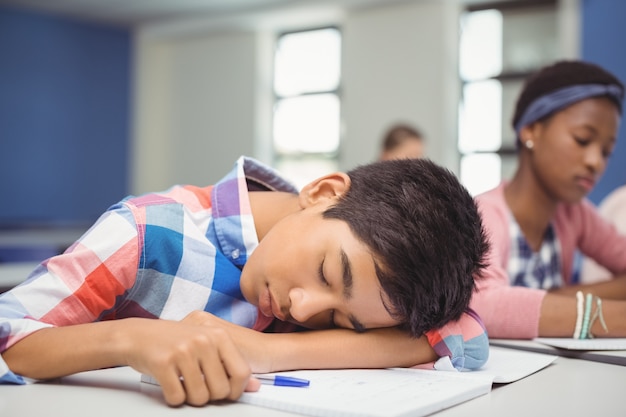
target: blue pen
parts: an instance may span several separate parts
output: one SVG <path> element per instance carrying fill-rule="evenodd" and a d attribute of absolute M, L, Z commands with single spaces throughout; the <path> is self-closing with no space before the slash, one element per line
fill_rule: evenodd
<path fill-rule="evenodd" d="M 293 377 L 277 375 L 266 375 L 254 374 L 254 377 L 258 379 L 262 384 L 279 386 L 292 387 L 307 387 L 311 384 L 309 380 Z"/>

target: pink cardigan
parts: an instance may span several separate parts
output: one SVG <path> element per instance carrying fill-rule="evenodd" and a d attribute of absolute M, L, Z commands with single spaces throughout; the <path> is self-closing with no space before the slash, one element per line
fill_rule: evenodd
<path fill-rule="evenodd" d="M 492 246 L 488 260 L 490 264 L 482 278 L 477 280 L 477 290 L 472 299 L 471 306 L 481 317 L 487 329 L 489 337 L 528 339 L 538 336 L 539 319 L 542 301 L 547 291 L 528 287 L 511 286 L 507 273 L 511 241 L 509 233 L 509 218 L 511 214 L 504 197 L 504 182 L 499 186 L 476 197 L 477 203 Z M 558 207 L 553 221 L 555 232 L 561 248 L 562 275 L 566 285 L 571 281 L 574 253 L 577 248 L 585 255 L 592 258 L 615 274 L 626 271 L 626 236 L 619 234 L 616 228 L 600 217 L 592 203 L 586 199 L 576 204 L 562 204 Z"/>

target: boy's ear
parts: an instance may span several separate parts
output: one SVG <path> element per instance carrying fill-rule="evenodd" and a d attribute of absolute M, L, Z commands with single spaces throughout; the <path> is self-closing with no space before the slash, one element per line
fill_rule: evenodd
<path fill-rule="evenodd" d="M 319 203 L 326 204 L 333 204 L 350 188 L 351 182 L 350 177 L 346 174 L 342 172 L 335 172 L 316 179 L 303 187 L 299 194 L 299 203 L 302 208 L 309 207 Z"/>

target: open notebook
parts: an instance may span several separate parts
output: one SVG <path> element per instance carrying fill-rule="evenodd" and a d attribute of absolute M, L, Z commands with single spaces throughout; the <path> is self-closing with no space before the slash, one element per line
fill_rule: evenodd
<path fill-rule="evenodd" d="M 564 357 L 581 359 L 625 366 L 626 366 L 626 338 L 607 338 L 587 339 L 581 340 L 569 338 L 538 338 L 530 340 L 506 339 L 495 339 L 491 338 L 489 343 L 492 347 L 496 346 L 513 349 L 550 354 Z"/>
<path fill-rule="evenodd" d="M 308 388 L 289 388 L 266 385 L 262 385 L 258 392 L 243 394 L 239 401 L 245 403 L 313 416 L 354 417 L 384 417 L 425 416 L 490 392 L 493 378 L 488 375 L 472 375 L 456 372 L 392 368 L 386 369 L 308 370 L 279 373 L 311 380 Z"/>
<path fill-rule="evenodd" d="M 592 351 L 595 350 L 599 351 L 608 350 L 626 350 L 626 338 L 604 338 L 584 339 L 562 338 L 535 338 L 534 341 L 559 348 L 573 350 L 588 350 Z"/>
<path fill-rule="evenodd" d="M 308 387 L 291 387 L 268 385 L 262 385 L 257 392 L 244 393 L 238 401 L 244 403 L 305 415 L 325 417 L 384 417 L 425 416 L 490 392 L 492 386 L 493 376 L 486 374 L 474 374 L 467 372 L 424 370 L 401 368 L 382 369 L 303 370 L 282 372 L 267 375 L 290 376 L 310 380 Z M 157 380 L 142 373 L 140 381 L 157 385 Z"/>
<path fill-rule="evenodd" d="M 470 374 L 484 374 L 493 376 L 493 383 L 510 383 L 526 377 L 546 367 L 555 361 L 559 356 L 540 353 L 520 351 L 502 347 L 490 346 L 490 353 L 488 362 L 479 370 L 470 372 Z"/>
<path fill-rule="evenodd" d="M 239 402 L 307 415 L 324 417 L 328 416 L 345 417 L 359 416 L 382 417 L 425 416 L 490 392 L 493 383 L 509 383 L 527 376 L 547 366 L 555 360 L 556 356 L 492 347 L 489 360 L 482 370 L 469 372 L 423 370 L 402 368 L 380 369 L 314 370 L 304 370 L 275 373 L 281 375 L 309 379 L 309 387 L 302 388 L 262 385 L 258 392 L 243 394 Z M 153 384 L 157 382 L 149 376 L 143 374 L 140 380 Z"/>
<path fill-rule="evenodd" d="M 258 393 L 245 393 L 239 401 L 250 404 L 274 408 L 286 411 L 321 417 L 332 416 L 342 417 L 361 416 L 382 417 L 423 416 L 445 409 L 490 392 L 492 383 L 510 383 L 530 375 L 553 363 L 557 356 L 495 347 L 490 347 L 490 356 L 488 362 L 481 370 L 468 372 L 422 370 L 398 368 L 375 370 L 332 370 L 298 371 L 279 373 L 311 380 L 310 388 L 304 389 L 287 389 L 280 387 L 263 385 Z"/>

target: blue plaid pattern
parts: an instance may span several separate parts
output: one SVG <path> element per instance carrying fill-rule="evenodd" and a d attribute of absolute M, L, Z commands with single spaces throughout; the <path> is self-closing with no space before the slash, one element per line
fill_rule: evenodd
<path fill-rule="evenodd" d="M 250 158 L 241 157 L 229 174 L 216 184 L 208 187 L 176 186 L 162 193 L 152 193 L 137 197 L 128 197 L 112 207 L 73 245 L 63 254 L 44 261 L 25 282 L 0 296 L 0 352 L 40 328 L 130 317 L 160 318 L 178 321 L 194 310 L 204 310 L 236 324 L 260 330 L 271 322 L 263 319 L 257 323 L 258 309 L 244 299 L 239 286 L 241 270 L 249 254 L 259 245 L 248 198 L 248 188 L 297 193 L 297 189 L 270 168 Z M 12 373 L 0 356 L 0 383 L 25 383 L 21 376 Z"/>
<path fill-rule="evenodd" d="M 563 283 L 560 262 L 560 246 L 552 224 L 549 225 L 545 233 L 540 249 L 536 252 L 530 247 L 518 224 L 511 214 L 509 224 L 512 243 L 508 266 L 508 274 L 512 285 L 549 290 L 553 288 L 560 287 Z"/>

